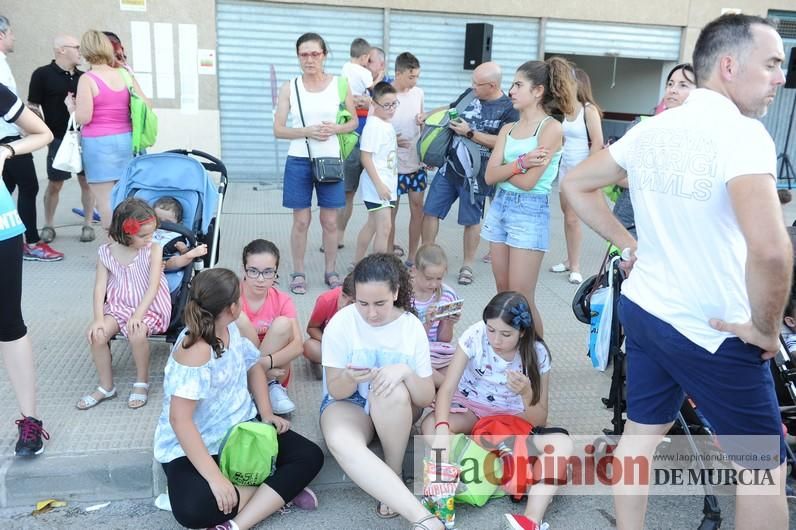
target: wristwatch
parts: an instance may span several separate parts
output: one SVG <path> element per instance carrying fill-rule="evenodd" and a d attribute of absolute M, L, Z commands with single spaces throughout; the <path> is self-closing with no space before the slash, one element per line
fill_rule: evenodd
<path fill-rule="evenodd" d="M 467 138 L 472 140 L 474 136 L 475 132 L 471 129 L 466 133 L 466 138 Z"/>

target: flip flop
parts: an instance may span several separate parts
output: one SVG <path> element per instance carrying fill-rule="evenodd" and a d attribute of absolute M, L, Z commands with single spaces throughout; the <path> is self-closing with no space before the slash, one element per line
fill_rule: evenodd
<path fill-rule="evenodd" d="M 377 500 L 376 505 L 375 512 L 378 517 L 382 519 L 391 519 L 399 516 L 398 512 L 395 512 L 385 504 Z M 381 505 L 385 507 L 392 513 L 385 515 L 380 509 Z"/>

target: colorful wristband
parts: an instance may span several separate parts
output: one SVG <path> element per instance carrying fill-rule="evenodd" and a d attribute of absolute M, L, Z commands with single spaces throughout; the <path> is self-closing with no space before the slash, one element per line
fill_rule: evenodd
<path fill-rule="evenodd" d="M 442 425 L 444 425 L 449 428 L 450 428 L 450 426 L 449 422 L 445 421 L 440 421 L 435 424 L 435 429 L 436 429 Z"/>

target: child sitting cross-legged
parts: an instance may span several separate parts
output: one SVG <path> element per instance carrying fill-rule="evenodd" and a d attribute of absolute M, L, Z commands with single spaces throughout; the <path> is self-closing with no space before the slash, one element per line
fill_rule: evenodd
<path fill-rule="evenodd" d="M 460 317 L 460 313 L 437 318 L 438 308 L 443 304 L 447 304 L 458 299 L 456 292 L 442 281 L 447 273 L 447 258 L 443 248 L 436 244 L 425 244 L 420 247 L 414 257 L 412 280 L 414 294 L 413 305 L 425 329 L 430 343 L 431 357 L 435 387 L 439 388 L 444 379 L 446 369 L 452 360 L 456 348 L 451 344 L 454 326 Z"/>
<path fill-rule="evenodd" d="M 468 328 L 460 337 L 454 358 L 448 367 L 445 379 L 437 394 L 434 411 L 423 419 L 421 427 L 423 435 L 434 436 L 433 448 L 440 450 L 443 460 L 447 458 L 450 435 L 459 433 L 470 434 L 477 421 L 484 417 L 499 415 L 517 415 L 536 428 L 546 428 L 548 420 L 549 373 L 551 366 L 550 353 L 542 339 L 536 334 L 527 298 L 518 292 L 508 291 L 497 294 L 485 307 L 481 320 Z M 524 516 L 533 521 L 527 528 L 540 527 L 546 509 L 557 489 L 556 483 L 566 476 L 566 468 L 556 469 L 555 462 L 565 460 L 572 453 L 572 442 L 567 434 L 548 432 L 532 435 L 532 442 L 539 452 L 552 457 L 542 459 L 552 465 L 541 465 L 540 481 L 530 487 Z M 555 450 L 548 454 L 548 447 Z"/>

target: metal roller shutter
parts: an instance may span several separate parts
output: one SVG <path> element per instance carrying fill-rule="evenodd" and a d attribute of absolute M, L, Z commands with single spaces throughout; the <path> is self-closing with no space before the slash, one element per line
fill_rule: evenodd
<path fill-rule="evenodd" d="M 612 24 L 557 20 L 548 20 L 545 25 L 544 43 L 546 53 L 601 56 L 609 55 L 619 57 L 679 61 L 682 29 L 678 27 Z"/>
<path fill-rule="evenodd" d="M 465 89 L 470 86 L 472 71 L 462 69 L 465 38 L 465 24 L 470 23 L 489 23 L 494 25 L 492 59 L 503 67 L 503 80 L 504 90 L 508 89 L 517 67 L 524 62 L 538 57 L 539 19 L 477 16 L 461 16 L 438 13 L 415 12 L 391 10 L 389 18 L 389 50 L 391 68 L 395 57 L 403 51 L 409 51 L 418 57 L 421 65 L 421 74 L 419 85 L 425 91 L 425 108 L 429 109 L 449 103 Z"/>
<path fill-rule="evenodd" d="M 322 6 L 219 0 L 217 7 L 218 73 L 222 156 L 232 179 L 238 180 L 281 181 L 288 141 L 275 141 L 272 130 L 275 95 L 282 83 L 300 74 L 294 41 L 302 34 L 309 31 L 319 33 L 326 41 L 331 53 L 326 63 L 326 72 L 337 75 L 349 56 L 349 49 L 352 38 L 363 37 L 376 46 L 383 42 L 383 10 L 339 8 Z M 276 82 L 272 84 L 270 71 L 272 64 L 275 71 Z"/>

